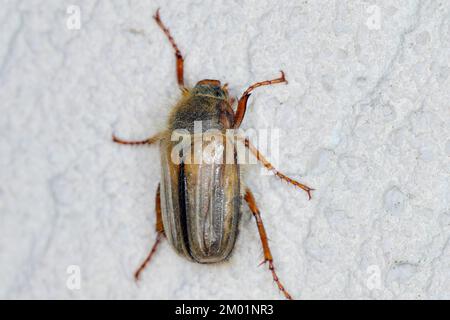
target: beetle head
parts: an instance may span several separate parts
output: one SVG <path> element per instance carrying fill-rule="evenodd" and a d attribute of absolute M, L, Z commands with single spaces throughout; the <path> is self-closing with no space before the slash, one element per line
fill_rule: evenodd
<path fill-rule="evenodd" d="M 206 96 L 222 100 L 228 100 L 228 96 L 227 83 L 222 86 L 220 81 L 218 80 L 205 79 L 200 81 L 195 85 L 195 86 L 192 91 L 194 95 L 197 95 Z"/>

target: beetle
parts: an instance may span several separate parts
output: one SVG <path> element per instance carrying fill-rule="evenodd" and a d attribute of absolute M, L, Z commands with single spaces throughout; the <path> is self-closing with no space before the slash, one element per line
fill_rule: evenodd
<path fill-rule="evenodd" d="M 113 134 L 113 142 L 126 145 L 152 145 L 158 143 L 160 147 L 162 179 L 157 188 L 155 203 L 156 219 L 156 239 L 147 257 L 133 275 L 137 281 L 142 272 L 151 259 L 162 239 L 166 238 L 176 252 L 189 260 L 199 263 L 218 263 L 230 257 L 236 241 L 243 200 L 247 202 L 248 206 L 256 221 L 264 253 L 263 264 L 267 263 L 275 283 L 287 299 L 292 299 L 277 275 L 261 215 L 251 191 L 242 184 L 240 165 L 235 161 L 228 163 L 192 163 L 186 161 L 186 154 L 192 151 L 192 142 L 187 144 L 176 152 L 180 156 L 176 162 L 172 156 L 176 146 L 171 135 L 177 130 L 186 130 L 188 135 L 193 136 L 194 121 L 199 121 L 203 124 L 202 133 L 206 133 L 207 129 L 215 129 L 224 134 L 226 130 L 239 128 L 243 120 L 251 92 L 258 87 L 287 82 L 283 70 L 279 78 L 253 83 L 242 95 L 237 104 L 236 110 L 233 110 L 234 99 L 229 97 L 227 85 L 222 85 L 219 80 L 206 79 L 199 81 L 192 89 L 184 85 L 184 59 L 168 28 L 162 23 L 158 9 L 153 17 L 157 24 L 164 33 L 174 50 L 176 61 L 176 72 L 178 84 L 183 95 L 170 112 L 166 130 L 144 140 L 138 141 L 129 141 L 118 138 Z M 242 143 L 259 162 L 281 179 L 305 191 L 310 199 L 313 189 L 283 174 L 272 165 L 247 138 L 242 138 Z M 223 157 L 223 143 L 214 140 L 199 150 L 203 152 L 208 148 Z M 236 148 L 232 147 L 232 153 L 236 161 Z"/>

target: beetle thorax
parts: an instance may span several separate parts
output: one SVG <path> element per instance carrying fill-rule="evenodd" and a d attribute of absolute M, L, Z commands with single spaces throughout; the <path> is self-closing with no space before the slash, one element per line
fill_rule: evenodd
<path fill-rule="evenodd" d="M 174 109 L 169 119 L 169 129 L 173 130 L 180 129 L 184 129 L 193 132 L 195 122 L 201 122 L 203 131 L 211 129 L 218 129 L 220 130 L 230 128 L 233 121 L 233 112 L 228 100 L 228 95 L 226 87 L 222 87 L 215 82 L 217 80 L 202 80 L 191 90 L 187 92 L 185 96 L 181 100 Z"/>

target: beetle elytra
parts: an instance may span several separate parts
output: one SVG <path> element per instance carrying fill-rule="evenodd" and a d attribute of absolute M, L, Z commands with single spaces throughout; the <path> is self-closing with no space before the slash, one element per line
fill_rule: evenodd
<path fill-rule="evenodd" d="M 158 143 L 160 147 L 162 175 L 156 194 L 156 227 L 157 237 L 147 257 L 135 273 L 136 280 L 140 277 L 141 273 L 152 257 L 162 239 L 166 238 L 176 252 L 189 260 L 200 263 L 216 263 L 227 259 L 232 252 L 237 237 L 242 201 L 246 201 L 252 214 L 255 218 L 264 253 L 263 263 L 267 263 L 274 281 L 287 299 L 292 299 L 291 295 L 287 292 L 276 273 L 264 226 L 252 192 L 244 186 L 241 180 L 240 166 L 236 161 L 236 147 L 226 148 L 222 142 L 214 140 L 201 147 L 200 152 L 204 153 L 207 149 L 223 160 L 224 150 L 229 150 L 234 158 L 231 163 L 193 163 L 186 161 L 187 155 L 194 151 L 192 141 L 175 152 L 179 157 L 177 162 L 173 160 L 175 144 L 171 136 L 176 130 L 184 130 L 195 142 L 194 122 L 199 120 L 203 124 L 202 133 L 215 128 L 223 138 L 226 130 L 239 128 L 244 117 L 248 100 L 252 91 L 258 87 L 287 82 L 282 71 L 279 78 L 255 83 L 246 90 L 238 101 L 236 111 L 232 108 L 234 101 L 228 94 L 227 85 L 222 85 L 220 81 L 207 79 L 201 80 L 192 88 L 186 87 L 184 81 L 184 59 L 169 31 L 162 22 L 158 10 L 153 17 L 168 39 L 174 50 L 176 59 L 176 71 L 178 83 L 182 91 L 182 97 L 171 111 L 166 130 L 142 141 L 126 141 L 113 136 L 113 142 L 129 145 L 150 145 Z M 288 177 L 276 169 L 247 138 L 242 138 L 243 145 L 261 163 L 278 177 L 307 192 L 309 200 L 313 189 Z"/>

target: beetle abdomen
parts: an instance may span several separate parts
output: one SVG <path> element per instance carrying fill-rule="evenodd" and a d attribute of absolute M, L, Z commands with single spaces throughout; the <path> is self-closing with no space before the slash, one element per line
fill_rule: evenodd
<path fill-rule="evenodd" d="M 204 159 L 199 164 L 191 160 L 187 161 L 186 155 L 190 153 L 193 148 L 193 142 L 181 149 L 182 156 L 179 164 L 173 161 L 172 156 L 173 143 L 163 139 L 161 143 L 162 167 L 161 198 L 163 223 L 166 236 L 171 244 L 179 254 L 200 263 L 212 263 L 222 261 L 229 256 L 234 246 L 238 231 L 238 224 L 240 216 L 240 187 L 239 166 L 235 163 L 225 164 L 225 149 L 222 141 L 205 142 L 199 152 L 213 151 L 215 161 L 211 163 Z"/>

